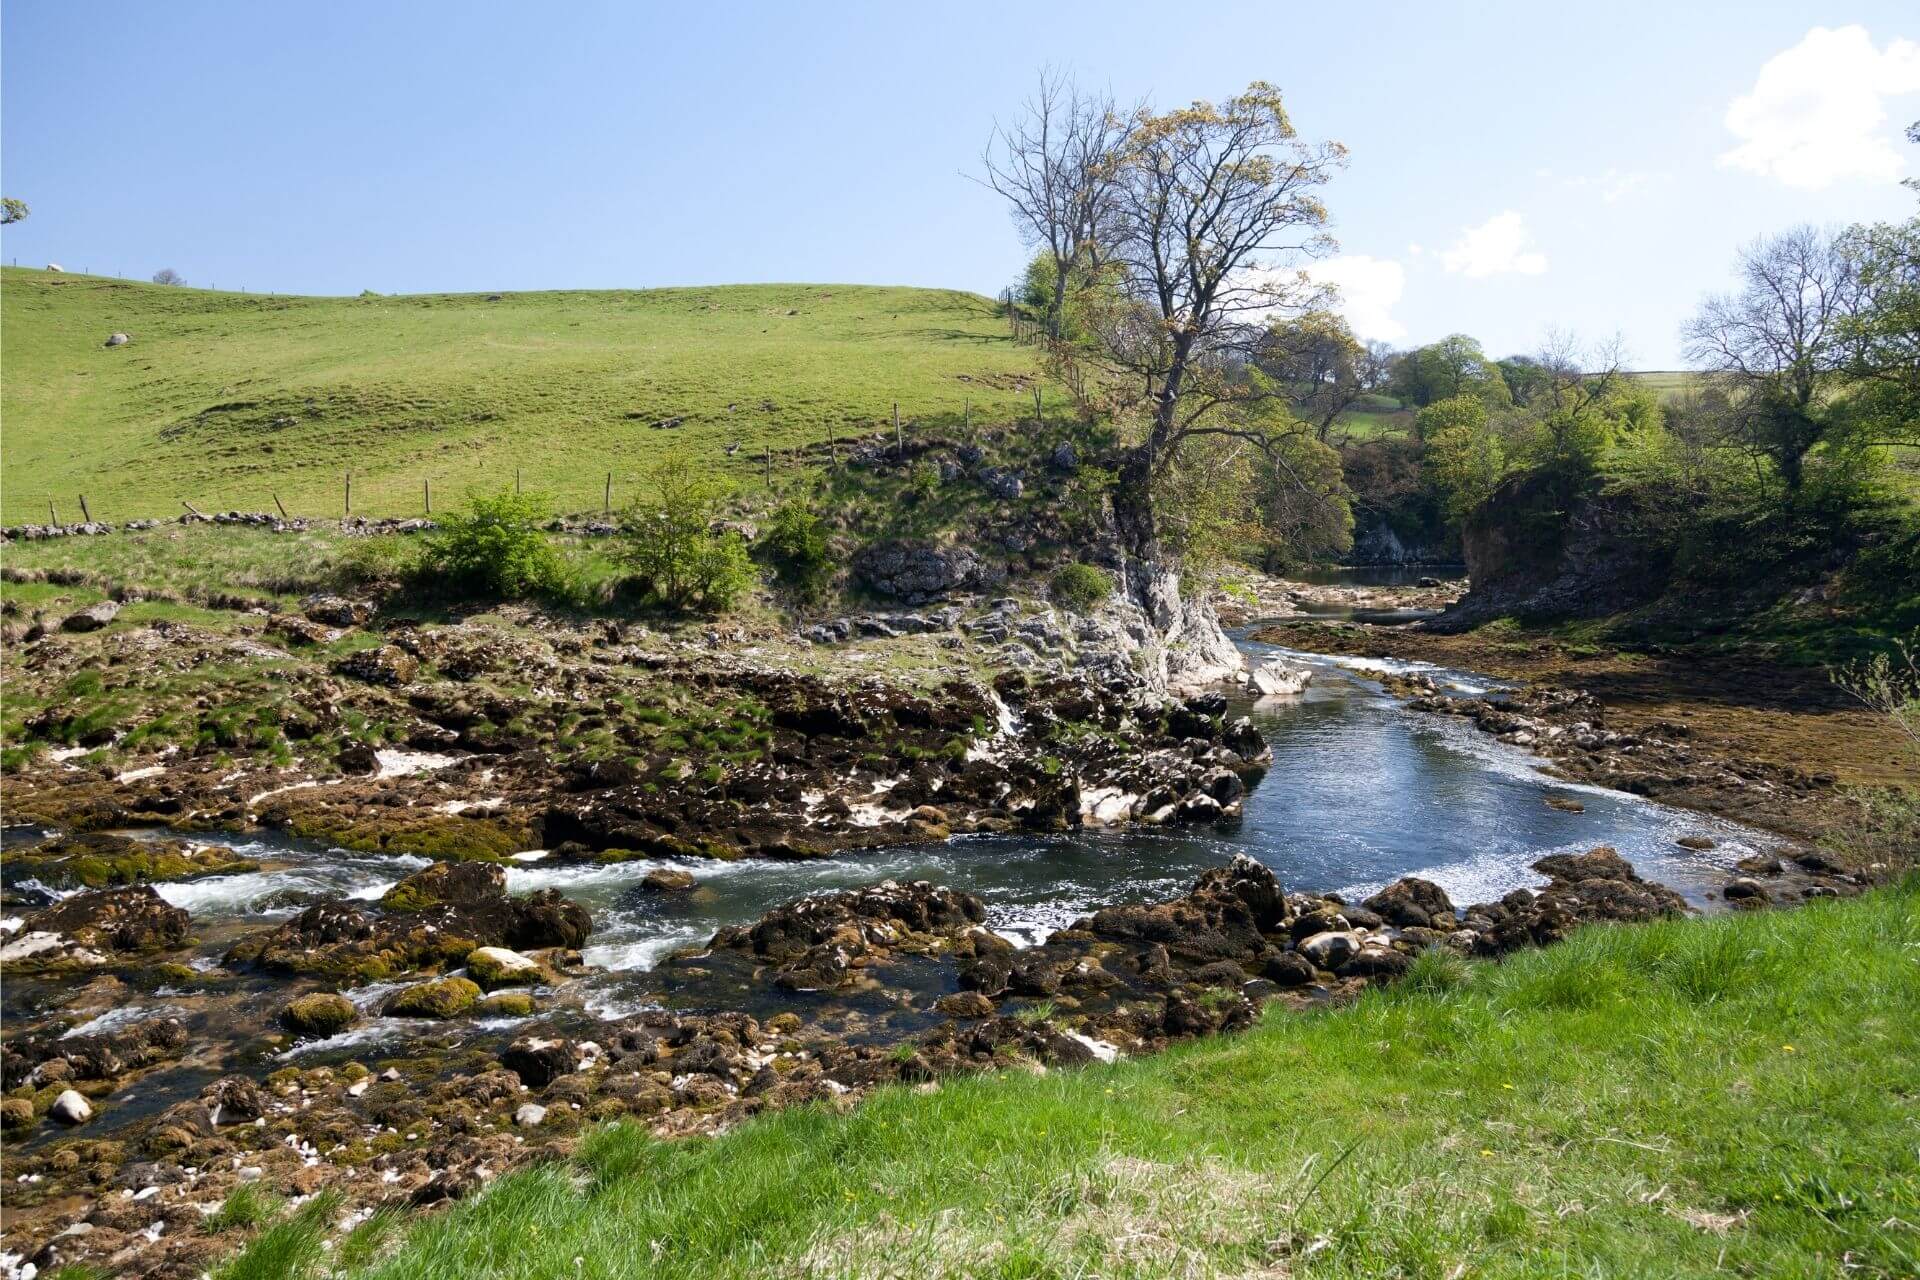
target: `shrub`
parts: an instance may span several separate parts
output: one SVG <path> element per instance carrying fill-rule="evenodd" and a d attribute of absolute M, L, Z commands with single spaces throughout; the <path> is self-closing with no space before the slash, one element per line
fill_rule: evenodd
<path fill-rule="evenodd" d="M 1092 565 L 1077 562 L 1064 566 L 1056 571 L 1051 580 L 1050 593 L 1054 600 L 1072 612 L 1083 613 L 1091 611 L 1111 595 L 1114 582 L 1106 572 Z"/>
<path fill-rule="evenodd" d="M 810 508 L 798 502 L 787 502 L 774 511 L 760 544 L 764 554 L 779 580 L 808 601 L 817 600 L 824 592 L 833 570 L 824 521 Z"/>
<path fill-rule="evenodd" d="M 414 549 L 399 536 L 358 536 L 350 540 L 330 565 L 327 578 L 335 590 L 354 592 L 394 585 L 405 579 L 418 557 Z"/>
<path fill-rule="evenodd" d="M 685 474 L 684 468 L 668 466 L 655 471 L 656 499 L 630 508 L 623 526 L 624 556 L 647 593 L 668 609 L 723 612 L 736 602 L 753 584 L 753 568 L 743 539 L 735 532 L 714 529 L 719 515 L 719 490 Z"/>
<path fill-rule="evenodd" d="M 543 497 L 504 490 L 492 495 L 475 493 L 468 496 L 466 511 L 442 518 L 439 531 L 426 539 L 419 570 L 438 584 L 509 599 L 564 591 L 567 576 L 563 561 L 538 527 L 550 512 Z"/>

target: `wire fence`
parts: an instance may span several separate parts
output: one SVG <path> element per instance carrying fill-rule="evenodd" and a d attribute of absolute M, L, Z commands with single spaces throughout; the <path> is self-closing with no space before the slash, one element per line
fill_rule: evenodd
<path fill-rule="evenodd" d="M 915 417 L 894 404 L 885 414 L 843 427 L 828 427 L 824 437 L 761 444 L 706 439 L 647 461 L 626 460 L 597 469 L 574 458 L 540 463 L 358 468 L 344 465 L 328 480 L 317 479 L 312 469 L 186 486 L 167 503 L 149 492 L 130 502 L 123 488 L 107 495 L 24 489 L 8 482 L 0 499 L 0 527 L 18 531 L 31 527 L 69 529 L 203 518 L 233 525 L 301 521 L 428 519 L 462 508 L 470 494 L 510 492 L 539 496 L 554 513 L 572 517 L 611 516 L 655 493 L 662 468 L 691 468 L 724 478 L 738 494 L 782 494 L 846 468 L 898 462 L 932 447 L 982 444 L 1011 432 L 1034 433 L 1060 421 L 1058 401 L 1050 407 L 1036 379 L 1024 392 L 994 395 L 986 407 L 964 398 L 957 412 L 945 408 Z M 714 456 L 704 461 L 689 448 L 710 449 Z"/>

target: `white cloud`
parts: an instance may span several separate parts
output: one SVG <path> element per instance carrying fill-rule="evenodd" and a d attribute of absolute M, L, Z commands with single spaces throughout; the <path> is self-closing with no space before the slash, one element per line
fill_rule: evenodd
<path fill-rule="evenodd" d="M 1563 180 L 1563 186 L 1574 189 L 1591 189 L 1597 191 L 1603 203 L 1614 204 L 1631 194 L 1650 180 L 1650 174 L 1638 171 L 1625 171 L 1609 168 L 1599 175 L 1569 177 Z"/>
<path fill-rule="evenodd" d="M 1364 340 L 1394 341 L 1405 336 L 1406 327 L 1390 314 L 1405 289 L 1405 270 L 1399 262 L 1365 255 L 1342 255 L 1312 264 L 1308 274 L 1318 283 L 1332 285 L 1339 290 L 1339 300 L 1334 309 L 1345 318 L 1356 335 Z"/>
<path fill-rule="evenodd" d="M 1864 27 L 1855 25 L 1837 29 L 1813 28 L 1799 43 L 1770 59 L 1761 69 L 1752 90 L 1729 104 L 1725 125 L 1742 142 L 1720 156 L 1720 163 L 1774 178 L 1790 186 L 1817 190 L 1845 178 L 1891 180 L 1901 172 L 1901 156 L 1892 141 L 1896 131 L 1886 128 L 1888 97 L 1920 92 L 1920 44 L 1897 38 L 1878 51 Z"/>
<path fill-rule="evenodd" d="M 1533 245 L 1521 213 L 1509 210 L 1495 215 L 1479 226 L 1464 229 L 1459 239 L 1440 254 L 1447 272 L 1478 278 L 1504 274 L 1539 275 L 1547 269 L 1546 256 Z"/>

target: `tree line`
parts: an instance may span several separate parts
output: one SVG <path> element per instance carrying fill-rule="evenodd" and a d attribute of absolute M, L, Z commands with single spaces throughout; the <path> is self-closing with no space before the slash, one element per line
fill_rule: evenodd
<path fill-rule="evenodd" d="M 983 156 L 983 182 L 1001 195 L 1033 255 L 1013 297 L 1046 331 L 1051 360 L 1074 368 L 1086 413 L 1119 429 L 1111 507 L 1137 593 L 1177 558 L 1191 566 L 1226 553 L 1276 560 L 1336 557 L 1350 546 L 1356 505 L 1366 519 L 1424 520 L 1443 541 L 1521 475 L 1543 480 L 1561 507 L 1607 487 L 1637 486 L 1649 510 L 1712 512 L 1736 525 L 1765 524 L 1788 539 L 1846 538 L 1862 518 L 1887 518 L 1889 451 L 1920 444 L 1920 220 L 1784 232 L 1739 251 L 1737 289 L 1705 300 L 1682 334 L 1696 373 L 1679 395 L 1664 398 L 1624 369 L 1622 344 L 1549 332 L 1536 352 L 1496 359 L 1465 334 L 1402 352 L 1359 340 L 1336 311 L 1337 295 L 1307 269 L 1331 248 L 1324 192 L 1346 161 L 1340 144 L 1301 140 L 1274 86 L 1257 82 L 1232 98 L 1161 111 L 1089 91 L 1049 70 L 1009 125 L 996 127 Z M 1358 408 L 1411 409 L 1411 431 L 1404 439 L 1355 439 L 1345 429 Z"/>

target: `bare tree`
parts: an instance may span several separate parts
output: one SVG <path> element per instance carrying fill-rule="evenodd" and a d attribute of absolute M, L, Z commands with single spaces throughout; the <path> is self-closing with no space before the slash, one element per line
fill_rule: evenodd
<path fill-rule="evenodd" d="M 1076 272 L 1098 264 L 1101 253 L 1101 237 L 1111 209 L 1116 177 L 1115 160 L 1124 143 L 1130 117 L 1116 109 L 1111 96 L 1083 92 L 1065 73 L 1043 68 L 1036 93 L 1023 104 L 1019 117 L 1010 128 L 997 125 L 982 156 L 986 185 L 1006 199 L 1024 242 L 1047 253 L 1053 268 L 1052 297 L 1046 318 L 1049 337 L 1060 339 L 1067 293 Z"/>
<path fill-rule="evenodd" d="M 1346 159 L 1338 143 L 1301 143 L 1273 85 L 1257 82 L 1221 104 L 1200 102 L 1159 115 L 1143 109 L 1135 117 L 1117 169 L 1113 255 L 1123 301 L 1100 331 L 1102 355 L 1116 375 L 1139 391 L 1144 437 L 1121 452 L 1113 496 L 1115 521 L 1127 555 L 1154 579 L 1159 555 L 1153 486 L 1189 440 L 1209 436 L 1238 438 L 1274 455 L 1274 439 L 1246 412 L 1256 400 L 1285 392 L 1266 389 L 1245 374 L 1273 317 L 1300 314 L 1326 302 L 1329 294 L 1299 269 L 1305 260 L 1331 249 L 1325 207 L 1316 194 Z"/>
<path fill-rule="evenodd" d="M 155 273 L 151 278 L 152 282 L 159 285 L 176 286 L 182 286 L 186 284 L 185 278 L 172 268 L 163 268 Z"/>
<path fill-rule="evenodd" d="M 1802 486 L 1806 455 L 1824 439 L 1831 423 L 1827 393 L 1843 378 L 1848 355 L 1843 337 L 1844 322 L 1859 304 L 1860 284 L 1855 265 L 1837 238 L 1808 225 L 1748 246 L 1740 257 L 1741 289 L 1735 294 L 1710 297 L 1682 331 L 1689 358 L 1725 390 L 1728 409 L 1722 431 L 1727 440 L 1771 461 L 1790 494 Z"/>

